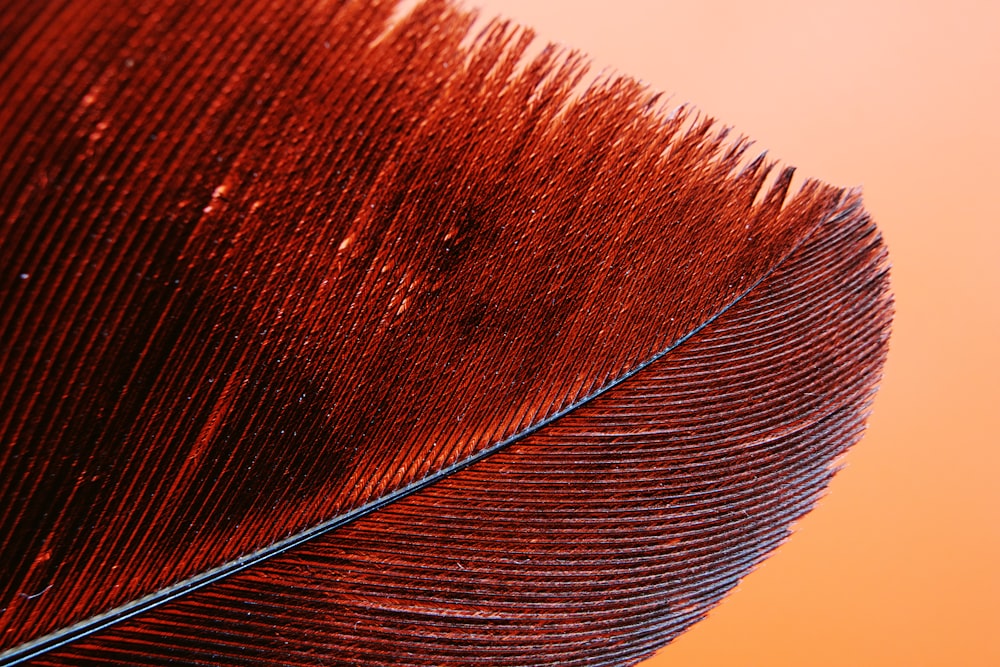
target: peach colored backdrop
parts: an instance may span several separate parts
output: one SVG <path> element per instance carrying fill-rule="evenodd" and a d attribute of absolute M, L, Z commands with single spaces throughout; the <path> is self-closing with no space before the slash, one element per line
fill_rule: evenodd
<path fill-rule="evenodd" d="M 864 185 L 868 207 L 885 233 L 892 257 L 897 316 L 885 378 L 867 436 L 853 451 L 820 507 L 796 527 L 796 535 L 705 620 L 643 665 L 750 666 L 1000 666 L 1000 388 L 1000 2 L 957 0 L 951 2 L 846 0 L 834 3 L 793 0 L 664 2 L 653 0 L 465 0 L 535 27 L 543 37 L 582 48 L 601 65 L 630 73 L 736 127 L 801 172 L 840 185 Z"/>

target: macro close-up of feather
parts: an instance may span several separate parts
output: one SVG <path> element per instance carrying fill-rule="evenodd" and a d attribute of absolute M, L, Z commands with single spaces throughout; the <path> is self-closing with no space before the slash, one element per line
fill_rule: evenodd
<path fill-rule="evenodd" d="M 683 8 L 650 4 L 356 0 L 0 0 L 0 665 L 991 665 L 983 637 L 999 618 L 979 603 L 997 587 L 997 490 L 980 485 L 997 459 L 987 415 L 995 382 L 996 299 L 967 309 L 966 285 L 1000 287 L 986 226 L 991 162 L 948 204 L 965 236 L 921 233 L 953 176 L 903 158 L 906 116 L 887 111 L 939 74 L 933 67 L 901 67 L 892 85 L 879 69 L 933 28 L 965 43 L 952 51 L 973 81 L 1000 60 L 978 37 L 996 11 L 947 24 L 922 7 L 877 5 L 863 18 L 778 1 L 750 10 L 722 2 Z M 898 28 L 878 50 L 836 63 L 822 40 L 844 35 L 865 45 L 864 22 Z M 982 119 L 982 141 L 940 137 L 939 166 L 966 148 L 993 156 L 997 129 Z M 925 285 L 916 258 L 932 246 L 940 257 L 940 279 Z M 954 332 L 939 322 L 970 320 L 946 367 L 935 360 Z M 962 385 L 977 402 L 963 418 L 940 389 Z M 946 113 L 988 114 L 997 93 L 966 83 L 982 100 Z M 936 618 L 947 606 L 969 612 L 961 625 Z M 953 445 L 946 462 L 938 451 L 946 425 Z"/>

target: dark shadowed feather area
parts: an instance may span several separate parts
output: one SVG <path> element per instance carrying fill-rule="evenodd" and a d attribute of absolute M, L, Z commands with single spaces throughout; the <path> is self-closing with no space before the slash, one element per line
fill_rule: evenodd
<path fill-rule="evenodd" d="M 811 181 L 790 196 L 791 172 L 749 155 L 749 142 L 686 109 L 671 109 L 629 78 L 588 78 L 583 57 L 552 47 L 534 50 L 532 33 L 503 22 L 484 23 L 445 1 L 428 1 L 396 17 L 396 2 L 160 0 L 2 0 L 0 9 L 0 323 L 0 663 L 163 665 L 633 664 L 697 621 L 783 539 L 826 487 L 838 456 L 860 437 L 886 352 L 891 310 L 885 249 L 857 195 Z"/>

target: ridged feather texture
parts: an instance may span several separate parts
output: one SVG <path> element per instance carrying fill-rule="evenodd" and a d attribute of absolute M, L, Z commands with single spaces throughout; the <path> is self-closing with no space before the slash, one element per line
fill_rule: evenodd
<path fill-rule="evenodd" d="M 824 489 L 841 454 L 860 437 L 885 355 L 891 314 L 885 249 L 857 195 L 811 181 L 790 197 L 791 172 L 748 157 L 749 142 L 684 109 L 671 109 L 628 78 L 587 79 L 584 58 L 552 47 L 532 51 L 532 33 L 503 22 L 482 23 L 445 1 L 429 1 L 395 17 L 395 2 L 162 0 L 4 0 L 0 6 L 0 609 L 0 661 L 57 665 L 446 665 L 633 664 L 697 621 L 782 540 Z"/>

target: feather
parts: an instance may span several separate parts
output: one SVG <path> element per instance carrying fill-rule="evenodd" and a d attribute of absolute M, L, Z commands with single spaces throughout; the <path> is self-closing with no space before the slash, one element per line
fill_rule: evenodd
<path fill-rule="evenodd" d="M 750 142 L 685 108 L 673 109 L 627 77 L 587 79 L 585 58 L 551 46 L 532 51 L 532 32 L 500 21 L 486 23 L 444 1 L 429 0 L 402 14 L 392 1 L 4 0 L 0 13 L 0 411 L 0 662 L 46 664 L 295 664 L 633 664 L 696 622 L 780 542 L 826 487 L 841 454 L 860 437 L 884 360 L 892 309 L 884 246 L 857 193 L 810 181 L 790 196 L 791 171 L 749 154 Z"/>

